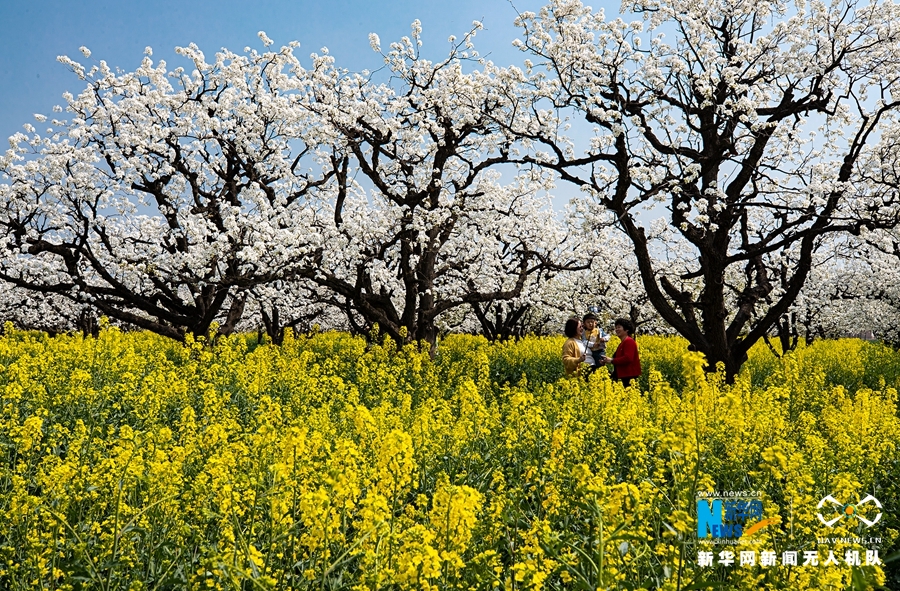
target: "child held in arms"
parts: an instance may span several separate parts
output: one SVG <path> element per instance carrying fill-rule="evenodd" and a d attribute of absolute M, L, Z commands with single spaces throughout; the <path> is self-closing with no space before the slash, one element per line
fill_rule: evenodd
<path fill-rule="evenodd" d="M 597 317 L 592 310 L 584 315 L 582 322 L 584 330 L 582 339 L 586 349 L 595 361 L 594 367 L 599 366 L 599 361 L 605 357 L 606 353 L 606 345 L 609 340 L 609 336 L 602 329 L 597 326 Z"/>

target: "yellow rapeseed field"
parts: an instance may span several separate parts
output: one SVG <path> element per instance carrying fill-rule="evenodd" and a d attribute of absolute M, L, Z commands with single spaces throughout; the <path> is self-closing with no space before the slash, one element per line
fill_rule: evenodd
<path fill-rule="evenodd" d="M 441 342 L 436 359 L 413 345 L 397 351 L 389 339 L 375 345 L 345 334 L 287 335 L 283 346 L 259 345 L 247 334 L 178 344 L 153 335 L 105 328 L 97 339 L 18 332 L 8 325 L 0 339 L 0 510 L 0 589 L 661 589 L 808 590 L 866 589 L 884 585 L 899 535 L 896 502 L 900 497 L 897 397 L 900 362 L 892 349 L 855 340 L 821 342 L 780 358 L 758 346 L 734 386 L 703 372 L 703 360 L 676 337 L 638 337 L 645 373 L 635 387 L 624 389 L 601 370 L 588 381 L 562 378 L 561 338 L 536 338 L 494 345 L 479 337 L 451 336 Z M 729 546 L 710 546 L 698 539 L 697 497 L 719 491 L 756 491 L 764 511 L 771 524 Z M 827 527 L 816 517 L 822 497 L 857 501 L 869 493 L 882 501 L 884 517 L 869 529 L 849 518 Z M 719 552 L 775 552 L 774 565 L 723 563 Z M 783 552 L 798 551 L 798 566 L 783 564 Z M 714 549 L 714 563 L 701 566 L 700 553 Z M 817 551 L 820 564 L 802 564 L 808 551 Z M 823 564 L 832 551 L 838 564 Z"/>

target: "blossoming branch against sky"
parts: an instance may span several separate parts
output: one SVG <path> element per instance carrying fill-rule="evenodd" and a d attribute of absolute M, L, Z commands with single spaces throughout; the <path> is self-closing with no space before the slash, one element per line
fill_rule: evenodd
<path fill-rule="evenodd" d="M 375 69 L 383 64 L 369 46 L 369 33 L 377 33 L 385 45 L 410 33 L 410 24 L 415 18 L 422 21 L 425 54 L 439 60 L 449 48 L 447 38 L 451 35 L 461 38 L 475 20 L 482 21 L 486 29 L 477 33 L 476 48 L 498 64 L 521 63 L 522 57 L 510 44 L 519 34 L 513 23 L 517 11 L 538 10 L 543 3 L 531 0 L 456 0 L 452 2 L 424 0 L 261 0 L 254 2 L 231 0 L 155 0 L 140 2 L 45 0 L 5 0 L 0 3 L 0 137 L 4 138 L 22 130 L 22 124 L 35 123 L 34 113 L 49 113 L 54 105 L 63 103 L 61 96 L 66 90 L 77 94 L 84 85 L 55 59 L 62 54 L 81 59 L 79 46 L 90 48 L 94 60 L 105 60 L 111 66 L 131 71 L 140 64 L 146 46 L 153 47 L 154 59 L 179 65 L 173 48 L 195 42 L 208 56 L 223 47 L 240 53 L 245 46 L 262 47 L 256 33 L 264 30 L 277 46 L 295 39 L 302 44 L 297 54 L 304 57 L 326 46 L 341 66 L 353 69 Z"/>

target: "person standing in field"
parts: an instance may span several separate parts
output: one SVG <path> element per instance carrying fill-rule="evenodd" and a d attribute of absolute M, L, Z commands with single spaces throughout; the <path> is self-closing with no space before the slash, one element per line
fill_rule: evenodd
<path fill-rule="evenodd" d="M 568 338 L 563 345 L 562 354 L 562 359 L 566 377 L 570 377 L 579 374 L 579 369 L 583 363 L 588 363 L 588 359 L 593 362 L 593 358 L 587 355 L 585 346 L 582 340 L 583 330 L 582 322 L 577 317 L 572 317 L 567 320 L 564 330 L 565 334 Z"/>
<path fill-rule="evenodd" d="M 594 362 L 591 367 L 591 371 L 595 370 L 601 361 L 606 355 L 606 344 L 609 340 L 609 337 L 602 328 L 597 326 L 597 316 L 592 312 L 588 312 L 583 318 L 583 331 L 582 340 L 585 346 L 586 354 L 591 356 Z"/>
<path fill-rule="evenodd" d="M 612 374 L 612 379 L 621 381 L 625 387 L 628 387 L 633 379 L 641 375 L 641 368 L 637 344 L 633 337 L 634 326 L 630 320 L 624 318 L 620 318 L 615 320 L 615 334 L 619 337 L 620 342 L 613 356 L 603 358 L 603 364 L 612 364 L 614 368 Z"/>

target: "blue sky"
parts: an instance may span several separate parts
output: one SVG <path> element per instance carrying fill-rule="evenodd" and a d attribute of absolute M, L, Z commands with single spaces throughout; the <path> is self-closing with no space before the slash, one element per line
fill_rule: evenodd
<path fill-rule="evenodd" d="M 60 95 L 67 90 L 76 94 L 84 85 L 56 59 L 59 54 L 82 60 L 78 47 L 85 45 L 92 51 L 92 60 L 105 60 L 112 66 L 130 70 L 140 64 L 145 46 L 154 48 L 153 60 L 166 59 L 173 67 L 179 63 L 173 48 L 195 42 L 208 56 L 224 46 L 238 52 L 246 46 L 262 47 L 256 33 L 263 29 L 279 46 L 295 39 L 301 43 L 299 55 L 305 57 L 326 45 L 339 64 L 353 70 L 380 67 L 380 57 L 369 48 L 368 33 L 376 32 L 385 46 L 410 32 L 409 24 L 417 17 L 423 24 L 424 54 L 436 60 L 446 54 L 448 35 L 462 36 L 470 27 L 473 20 L 481 20 L 487 28 L 476 36 L 476 48 L 498 64 L 521 63 L 522 57 L 510 44 L 519 34 L 513 23 L 517 11 L 539 10 L 542 0 L 513 0 L 515 7 L 507 0 L 455 0 L 448 2 L 425 0 L 331 0 L 327 2 L 304 0 L 152 0 L 140 2 L 105 0 L 0 0 L 0 136 L 4 139 L 22 129 L 24 123 L 34 123 L 33 113 L 49 113 L 53 105 L 64 103 Z"/>

